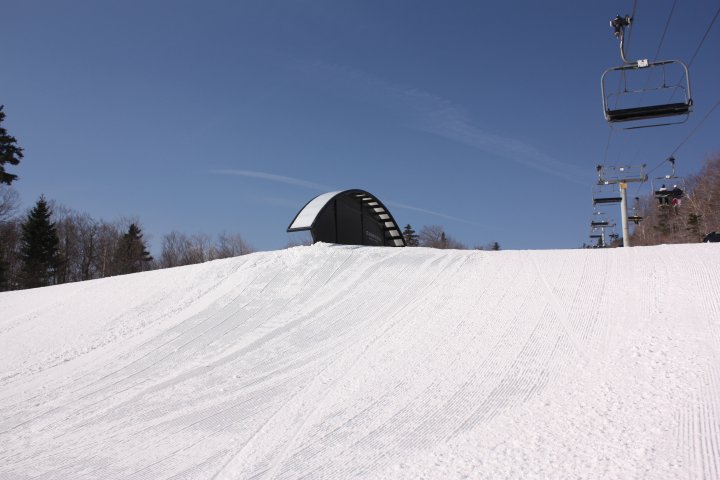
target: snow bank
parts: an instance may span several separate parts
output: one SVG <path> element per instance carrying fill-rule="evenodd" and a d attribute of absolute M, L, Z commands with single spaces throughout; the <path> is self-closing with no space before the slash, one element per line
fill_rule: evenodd
<path fill-rule="evenodd" d="M 320 244 L 179 268 L 0 295 L 0 478 L 623 478 L 720 478 L 720 249 L 710 244 L 603 250 L 482 252 L 354 247 Z"/>

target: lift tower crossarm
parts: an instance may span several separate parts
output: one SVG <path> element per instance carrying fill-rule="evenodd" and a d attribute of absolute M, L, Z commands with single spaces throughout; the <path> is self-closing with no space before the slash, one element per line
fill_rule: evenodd
<path fill-rule="evenodd" d="M 611 167 L 619 174 L 611 176 L 605 175 L 605 167 L 599 164 L 596 168 L 599 180 L 598 184 L 603 185 L 638 182 L 642 183 L 648 180 L 648 176 L 644 172 L 645 164 L 638 167 L 636 166 L 631 166 Z M 640 170 L 638 171 L 640 172 L 633 175 L 629 173 Z"/>

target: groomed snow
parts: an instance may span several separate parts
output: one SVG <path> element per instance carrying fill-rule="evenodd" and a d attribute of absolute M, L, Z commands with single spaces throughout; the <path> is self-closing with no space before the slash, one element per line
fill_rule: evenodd
<path fill-rule="evenodd" d="M 446 251 L 417 248 L 371 248 L 319 244 L 184 267 L 0 295 L 0 479 L 59 478 L 104 478 L 333 479 L 359 478 L 720 479 L 720 247 L 709 244 L 598 250 L 538 251 Z"/>

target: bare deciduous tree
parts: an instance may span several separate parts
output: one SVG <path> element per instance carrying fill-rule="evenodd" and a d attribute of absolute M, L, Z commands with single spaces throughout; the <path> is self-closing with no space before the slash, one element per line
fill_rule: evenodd
<path fill-rule="evenodd" d="M 631 237 L 634 245 L 650 245 L 678 243 L 692 243 L 701 241 L 708 232 L 720 230 L 720 155 L 716 155 L 707 161 L 700 173 L 688 179 L 684 196 L 677 205 L 662 205 L 652 196 L 640 199 L 640 209 L 643 220 L 635 229 Z"/>
<path fill-rule="evenodd" d="M 161 253 L 159 261 L 160 268 L 170 268 L 188 264 L 187 261 L 188 252 L 190 248 L 189 241 L 186 235 L 179 232 L 174 231 L 165 235 L 162 240 Z"/>
<path fill-rule="evenodd" d="M 58 283 L 74 282 L 103 277 L 101 270 L 98 266 L 100 254 L 98 248 L 99 244 L 100 224 L 85 213 L 81 213 L 66 209 L 56 209 L 56 225 L 60 241 L 61 265 L 59 271 Z"/>
<path fill-rule="evenodd" d="M 0 222 L 9 221 L 18 211 L 20 203 L 18 193 L 13 188 L 3 184 L 0 184 Z"/>
<path fill-rule="evenodd" d="M 434 225 L 429 226 L 424 226 L 419 233 L 419 240 L 420 246 L 425 247 L 443 249 L 466 249 L 467 247 L 452 237 L 446 234 L 442 226 Z"/>
<path fill-rule="evenodd" d="M 217 259 L 228 258 L 248 254 L 254 251 L 239 234 L 233 234 L 221 233 L 218 237 L 211 254 L 212 259 Z"/>
<path fill-rule="evenodd" d="M 214 243 L 209 235 L 197 234 L 190 237 L 180 232 L 174 231 L 163 237 L 159 264 L 160 268 L 167 268 L 200 263 L 211 260 L 233 257 L 250 253 L 252 249 L 239 234 L 220 234 Z"/>

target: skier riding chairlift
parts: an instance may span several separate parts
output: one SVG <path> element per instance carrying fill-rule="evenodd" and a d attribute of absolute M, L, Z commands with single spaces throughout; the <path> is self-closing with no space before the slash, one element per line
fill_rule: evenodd
<path fill-rule="evenodd" d="M 660 205 L 670 205 L 670 197 L 672 193 L 666 187 L 663 183 L 660 188 L 655 193 L 655 197 L 657 198 Z"/>
<path fill-rule="evenodd" d="M 679 186 L 674 184 L 673 189 L 670 193 L 671 197 L 672 197 L 671 204 L 674 206 L 679 206 L 684 193 L 683 190 L 678 187 Z"/>

